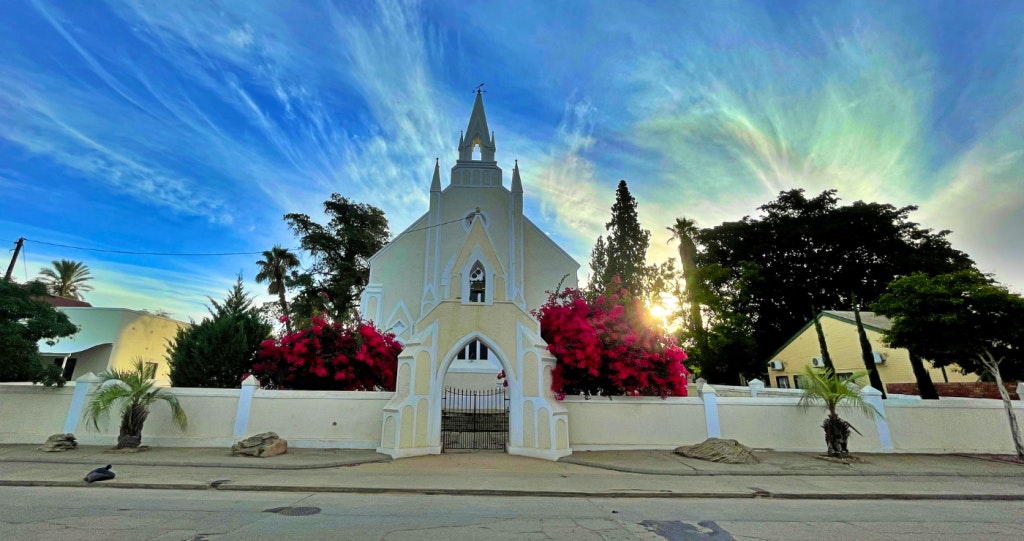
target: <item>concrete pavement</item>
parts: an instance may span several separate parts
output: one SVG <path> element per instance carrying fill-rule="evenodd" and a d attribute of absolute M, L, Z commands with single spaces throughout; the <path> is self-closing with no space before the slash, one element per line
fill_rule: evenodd
<path fill-rule="evenodd" d="M 761 465 L 733 465 L 712 463 L 677 456 L 667 451 L 624 451 L 578 452 L 557 463 L 494 452 L 457 453 L 393 460 L 368 450 L 291 449 L 286 455 L 263 459 L 231 456 L 229 450 L 206 448 L 156 448 L 137 454 L 108 453 L 108 448 L 84 446 L 64 453 L 43 453 L 31 445 L 0 445 L 0 486 L 36 486 L 185 489 L 190 490 L 440 494 L 494 496 L 552 496 L 575 497 L 858 499 L 1024 500 L 1024 465 L 983 457 L 943 455 L 864 454 L 861 463 L 846 465 L 818 459 L 814 454 L 759 452 Z M 113 480 L 88 486 L 81 479 L 90 469 L 110 463 L 118 476 Z"/>

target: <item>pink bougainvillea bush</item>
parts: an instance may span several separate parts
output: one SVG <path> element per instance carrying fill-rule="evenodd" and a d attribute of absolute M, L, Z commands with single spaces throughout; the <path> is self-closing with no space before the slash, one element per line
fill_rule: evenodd
<path fill-rule="evenodd" d="M 269 339 L 263 342 L 253 367 L 253 373 L 264 386 L 282 389 L 311 390 L 379 390 L 394 391 L 398 356 L 403 348 L 393 334 L 380 331 L 369 322 L 347 323 L 330 322 L 320 317 L 312 317 L 311 326 L 277 340 Z"/>
<path fill-rule="evenodd" d="M 579 289 L 567 289 L 562 292 L 550 294 L 547 303 L 533 313 L 541 323 L 541 334 L 557 363 L 552 375 L 552 389 L 559 400 L 567 395 L 602 396 L 628 395 L 637 396 L 687 396 L 687 370 L 683 365 L 686 355 L 673 338 L 660 327 L 648 321 L 642 302 L 624 293 L 603 295 L 589 301 Z"/>

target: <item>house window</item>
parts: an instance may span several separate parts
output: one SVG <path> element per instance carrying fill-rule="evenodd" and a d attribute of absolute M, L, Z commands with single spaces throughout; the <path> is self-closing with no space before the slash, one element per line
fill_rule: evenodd
<path fill-rule="evenodd" d="M 837 374 L 838 378 L 844 381 L 850 380 L 852 378 L 853 374 L 851 372 L 847 372 L 845 373 L 839 373 Z"/>
<path fill-rule="evenodd" d="M 790 381 L 788 376 L 776 376 L 776 388 L 785 389 L 790 389 Z"/>
<path fill-rule="evenodd" d="M 469 343 L 457 353 L 456 358 L 460 360 L 467 360 L 471 361 L 480 360 L 488 360 L 488 347 L 478 340 L 474 340 Z"/>
<path fill-rule="evenodd" d="M 804 388 L 802 382 L 802 376 L 796 375 L 794 375 L 793 378 L 794 387 L 797 389 L 802 389 Z"/>
<path fill-rule="evenodd" d="M 470 272 L 469 287 L 469 302 L 477 303 L 481 303 L 485 302 L 486 281 L 485 271 L 480 262 L 475 263 Z"/>

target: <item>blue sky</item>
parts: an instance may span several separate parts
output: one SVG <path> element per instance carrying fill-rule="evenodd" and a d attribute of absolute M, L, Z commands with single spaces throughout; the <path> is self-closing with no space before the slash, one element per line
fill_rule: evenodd
<path fill-rule="evenodd" d="M 60 1 L 3 1 L 0 37 L 0 239 L 9 249 L 21 235 L 33 241 L 128 251 L 190 253 L 251 252 L 296 244 L 281 217 L 290 211 L 317 215 L 331 192 L 382 207 L 395 234 L 425 211 L 435 156 L 450 168 L 471 109 L 474 86 L 483 81 L 489 125 L 496 133 L 498 163 L 507 170 L 519 159 L 530 217 L 585 266 L 592 243 L 603 231 L 618 179 L 627 179 L 653 237 L 649 260 L 663 261 L 676 253 L 665 228 L 682 215 L 708 227 L 749 214 L 786 188 L 802 187 L 812 194 L 835 187 L 846 204 L 860 199 L 921 207 L 912 217 L 929 228 L 953 230 L 952 242 L 1013 290 L 1024 289 L 1024 5 L 1021 1 L 821 2 L 613 2 L 458 2 Z M 256 256 L 165 257 L 86 252 L 28 241 L 16 278 L 34 277 L 52 258 L 81 259 L 93 269 L 95 290 L 86 296 L 94 305 L 167 310 L 180 319 L 203 315 L 207 296 L 221 299 L 239 272 L 255 292 Z"/>

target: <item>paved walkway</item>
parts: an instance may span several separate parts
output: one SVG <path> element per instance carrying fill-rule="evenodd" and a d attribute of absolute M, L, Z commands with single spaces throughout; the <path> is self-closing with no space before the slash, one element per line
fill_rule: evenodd
<path fill-rule="evenodd" d="M 264 459 L 232 456 L 226 449 L 198 448 L 156 448 L 136 454 L 109 453 L 107 448 L 85 446 L 63 453 L 43 453 L 31 445 L 0 445 L 0 486 L 41 486 L 264 491 L 379 493 L 411 493 L 510 496 L 709 498 L 872 499 L 925 499 L 1024 500 L 1024 465 L 1005 462 L 994 458 L 947 455 L 860 455 L 864 462 L 847 465 L 824 461 L 812 454 L 760 452 L 761 465 L 728 465 L 683 458 L 666 451 L 626 451 L 578 452 L 556 463 L 493 452 L 458 453 L 393 460 L 368 450 L 293 449 L 283 456 Z M 92 468 L 113 463 L 117 479 L 88 486 L 81 479 Z"/>

